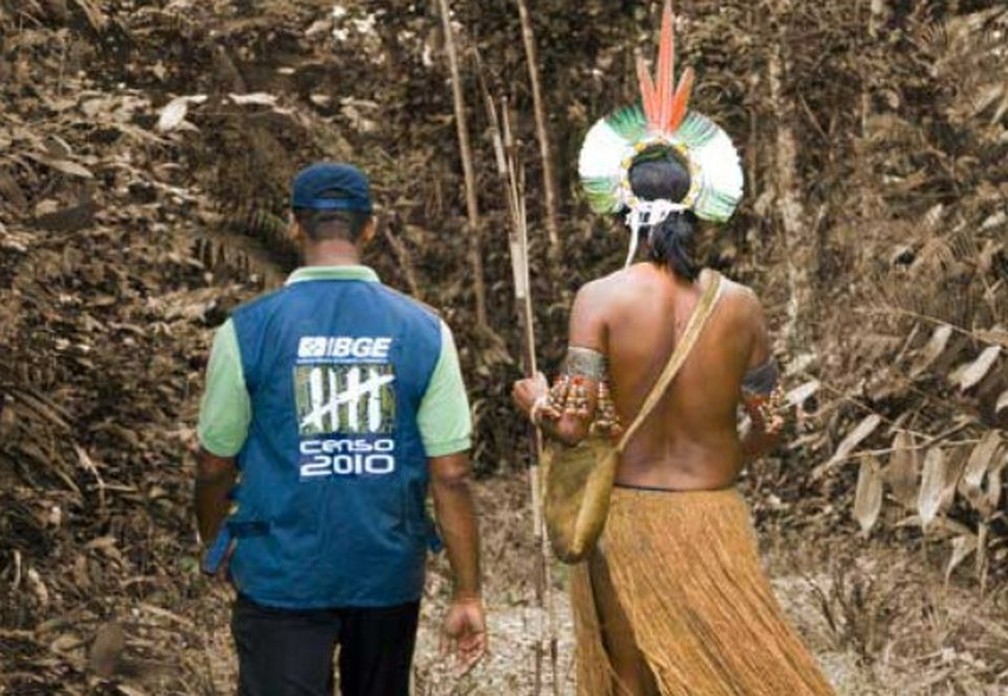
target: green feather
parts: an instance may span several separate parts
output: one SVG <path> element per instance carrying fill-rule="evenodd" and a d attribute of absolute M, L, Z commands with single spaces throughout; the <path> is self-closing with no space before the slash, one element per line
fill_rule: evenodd
<path fill-rule="evenodd" d="M 715 123 L 703 115 L 690 111 L 673 136 L 682 142 L 688 147 L 692 149 L 701 147 L 718 134 L 719 129 Z"/>
<path fill-rule="evenodd" d="M 582 185 L 592 211 L 596 213 L 606 213 L 613 212 L 619 208 L 618 190 L 619 182 L 607 177 L 587 178 L 582 180 Z"/>
<path fill-rule="evenodd" d="M 644 136 L 649 128 L 641 105 L 639 101 L 631 105 L 620 109 L 606 117 L 606 122 L 616 133 L 629 142 L 635 142 Z"/>
<path fill-rule="evenodd" d="M 737 198 L 719 191 L 713 190 L 706 186 L 702 190 L 694 207 L 696 215 L 704 220 L 722 223 L 728 221 L 739 203 Z"/>

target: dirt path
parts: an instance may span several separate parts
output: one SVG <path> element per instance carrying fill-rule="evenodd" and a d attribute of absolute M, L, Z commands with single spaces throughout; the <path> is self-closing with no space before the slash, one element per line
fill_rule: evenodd
<path fill-rule="evenodd" d="M 973 588 L 944 587 L 939 573 L 921 568 L 921 557 L 881 548 L 851 550 L 846 538 L 794 547 L 776 540 L 767 544 L 766 558 L 778 599 L 841 696 L 908 696 L 931 694 L 962 694 L 966 696 L 993 696 L 1008 693 L 1007 632 L 1002 626 L 1005 615 L 1004 596 L 982 599 Z M 534 556 L 527 532 L 523 483 L 517 478 L 497 478 L 476 486 L 483 527 L 485 591 L 488 602 L 492 652 L 472 673 L 459 678 L 439 653 L 437 630 L 446 605 L 449 585 L 443 557 L 432 562 L 415 661 L 415 696 L 534 694 L 535 672 L 534 642 L 542 618 L 534 606 L 531 579 Z M 225 593 L 219 588 L 214 599 L 204 600 L 203 617 L 216 626 L 211 641 L 213 679 L 220 693 L 233 693 L 234 664 L 227 628 Z M 574 695 L 573 632 L 569 603 L 562 586 L 566 570 L 555 564 L 557 633 L 559 638 L 558 695 Z M 547 660 L 542 694 L 553 694 Z"/>
<path fill-rule="evenodd" d="M 969 696 L 1003 696 L 1008 690 L 1008 596 L 1004 593 L 982 598 L 973 585 L 946 585 L 941 573 L 914 551 L 860 543 L 845 534 L 832 539 L 794 541 L 772 531 L 760 530 L 764 556 L 778 599 L 840 696 L 904 696 L 950 694 Z M 484 542 L 484 562 L 493 654 L 471 674 L 456 679 L 439 656 L 436 631 L 448 591 L 442 559 L 434 563 L 416 657 L 417 696 L 460 694 L 468 695 L 532 694 L 535 675 L 534 640 L 540 621 L 531 585 L 534 552 L 529 537 L 524 482 L 518 477 L 495 479 L 477 486 Z M 566 568 L 556 563 L 554 571 L 559 661 L 559 695 L 574 695 L 572 618 L 563 584 Z M 551 682 L 546 678 L 542 694 L 552 694 Z"/>
<path fill-rule="evenodd" d="M 446 696 L 450 695 L 491 696 L 534 693 L 536 663 L 535 640 L 544 617 L 527 598 L 512 598 L 495 591 L 489 598 L 489 624 L 492 646 L 491 654 L 469 674 L 460 677 L 454 673 L 452 663 L 441 656 L 438 641 L 438 626 L 446 605 L 444 598 L 434 598 L 424 603 L 415 664 L 415 696 Z M 826 623 L 814 607 L 815 598 L 809 585 L 801 578 L 778 578 L 774 583 L 785 609 L 814 650 L 827 676 L 842 695 L 859 696 L 895 693 L 879 689 L 870 670 L 860 665 L 854 652 L 834 649 Z M 558 645 L 558 696 L 573 696 L 575 692 L 573 660 L 574 647 L 572 618 L 567 594 L 559 589 L 555 592 Z M 235 663 L 225 622 L 213 636 L 215 684 L 221 693 L 233 693 Z M 543 660 L 543 694 L 553 694 L 549 660 Z M 219 619 L 226 622 L 226 616 L 221 612 Z"/>
<path fill-rule="evenodd" d="M 452 674 L 450 667 L 439 655 L 436 631 L 443 606 L 426 606 L 426 620 L 419 635 L 416 665 L 417 696 L 459 694 L 494 696 L 502 694 L 534 694 L 535 656 L 535 639 L 541 619 L 539 610 L 528 604 L 514 604 L 492 596 L 490 606 L 490 625 L 493 647 L 490 657 L 469 675 L 459 679 Z M 825 672 L 840 694 L 859 695 L 891 693 L 877 689 L 872 672 L 861 665 L 853 652 L 833 648 L 828 627 L 814 606 L 815 599 L 811 588 L 799 577 L 776 578 L 774 585 L 785 609 L 814 650 Z M 559 696 L 573 696 L 575 692 L 573 660 L 573 628 L 570 607 L 566 593 L 558 590 L 556 611 L 559 654 L 558 669 Z M 544 665 L 543 694 L 551 694 L 552 681 L 548 659 Z"/>

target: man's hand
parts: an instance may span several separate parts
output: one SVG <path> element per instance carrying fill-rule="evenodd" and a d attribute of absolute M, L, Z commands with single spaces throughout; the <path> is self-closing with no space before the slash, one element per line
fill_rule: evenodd
<path fill-rule="evenodd" d="M 218 543 L 217 536 L 228 515 L 231 505 L 228 495 L 235 484 L 237 471 L 234 458 L 216 456 L 202 448 L 197 455 L 195 490 L 195 508 L 200 538 L 206 549 Z M 226 542 L 227 546 L 217 550 L 221 556 L 216 575 L 226 577 L 226 570 L 233 544 Z"/>
<path fill-rule="evenodd" d="M 513 383 L 512 396 L 514 403 L 533 420 L 533 424 L 540 428 L 544 433 L 554 437 L 569 445 L 575 445 L 586 437 L 590 431 L 591 415 L 587 417 L 569 412 L 561 412 L 549 401 L 550 389 L 545 376 L 539 371 L 534 377 L 524 378 Z M 585 388 L 585 406 L 589 415 L 594 414 L 597 402 L 597 382 L 591 379 L 583 379 L 582 383 Z"/>
<path fill-rule="evenodd" d="M 520 409 L 531 417 L 533 408 L 539 403 L 537 420 L 544 418 L 551 420 L 557 420 L 562 415 L 548 402 L 549 392 L 549 386 L 545 375 L 541 372 L 537 372 L 535 376 L 518 380 L 513 384 L 512 395 L 514 402 Z"/>
<path fill-rule="evenodd" d="M 479 548 L 476 518 L 469 483 L 470 468 L 467 453 L 460 453 L 430 458 L 431 489 L 434 501 L 436 519 L 444 542 L 454 577 L 454 599 L 445 619 L 442 634 L 442 652 L 457 651 L 461 673 L 467 672 L 484 655 L 487 643 L 483 605 L 480 595 Z"/>
<path fill-rule="evenodd" d="M 455 598 L 449 608 L 442 627 L 441 648 L 442 655 L 446 655 L 450 652 L 456 652 L 460 676 L 468 673 L 487 652 L 488 642 L 485 621 L 485 612 L 482 600 L 478 597 L 471 598 Z"/>

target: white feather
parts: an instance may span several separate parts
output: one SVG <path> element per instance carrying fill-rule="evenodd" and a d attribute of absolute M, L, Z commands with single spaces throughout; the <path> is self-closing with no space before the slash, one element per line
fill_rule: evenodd
<path fill-rule="evenodd" d="M 716 135 L 694 152 L 694 156 L 699 164 L 706 182 L 711 189 L 741 198 L 743 190 L 743 174 L 738 153 L 726 133 L 719 128 Z"/>
<path fill-rule="evenodd" d="M 592 127 L 586 136 L 580 152 L 579 163 L 579 176 L 586 178 L 621 177 L 621 162 L 629 143 L 608 125 L 605 119 L 600 119 Z"/>

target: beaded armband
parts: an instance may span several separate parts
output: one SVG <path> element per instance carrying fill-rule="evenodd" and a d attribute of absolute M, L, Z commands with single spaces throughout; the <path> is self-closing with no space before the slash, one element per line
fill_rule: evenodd
<path fill-rule="evenodd" d="M 749 371 L 746 375 L 743 382 L 743 390 L 746 403 L 749 408 L 757 412 L 764 425 L 765 432 L 772 435 L 780 432 L 783 428 L 789 412 L 789 404 L 784 391 L 779 382 L 779 369 L 775 361 L 771 360 L 759 367 Z"/>
<path fill-rule="evenodd" d="M 764 431 L 772 436 L 779 433 L 783 428 L 789 413 L 789 403 L 782 387 L 778 385 L 769 395 L 749 394 L 747 400 L 749 406 L 757 411 L 764 425 Z"/>
<path fill-rule="evenodd" d="M 569 347 L 563 370 L 553 383 L 549 393 L 549 405 L 554 411 L 563 415 L 584 419 L 594 416 L 589 426 L 591 434 L 607 434 L 614 437 L 622 433 L 622 427 L 611 395 L 605 358 L 601 353 L 590 349 L 573 347 Z M 596 403 L 594 414 L 590 413 L 588 407 L 589 402 L 588 395 L 589 380 L 597 382 Z"/>

